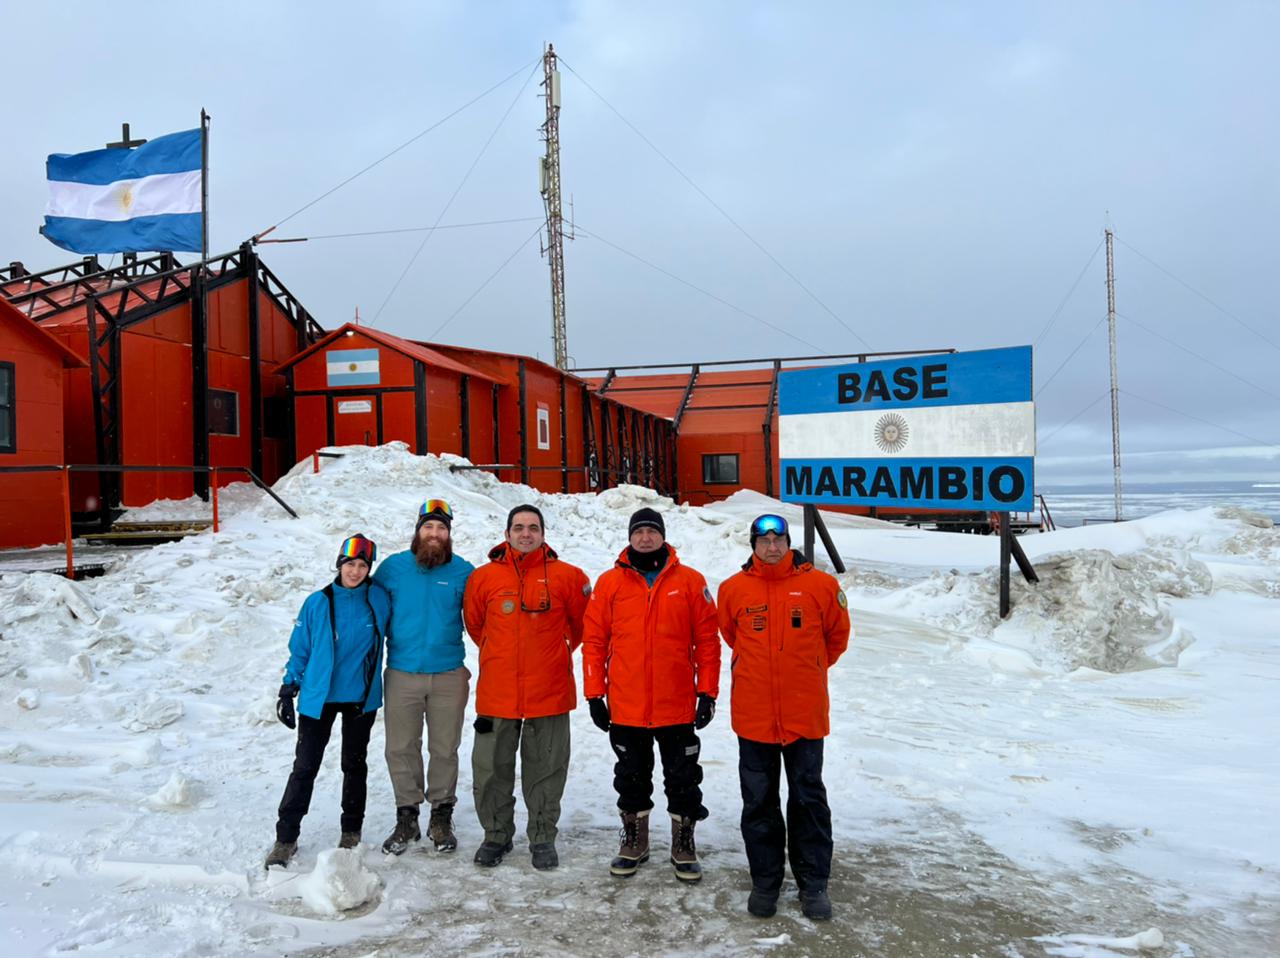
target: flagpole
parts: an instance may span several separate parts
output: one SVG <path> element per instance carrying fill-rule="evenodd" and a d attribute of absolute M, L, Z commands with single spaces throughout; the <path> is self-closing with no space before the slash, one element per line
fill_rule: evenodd
<path fill-rule="evenodd" d="M 208 217 L 208 143 L 210 122 L 211 118 L 202 107 L 201 112 L 201 185 L 202 241 L 201 258 L 202 262 L 208 260 L 209 236 Z"/>

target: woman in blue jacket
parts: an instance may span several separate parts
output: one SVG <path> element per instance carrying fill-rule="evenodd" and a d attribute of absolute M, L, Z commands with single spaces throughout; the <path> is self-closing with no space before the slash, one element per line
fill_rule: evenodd
<path fill-rule="evenodd" d="M 339 553 L 335 581 L 306 598 L 289 640 L 289 657 L 276 706 L 280 722 L 298 732 L 295 761 L 279 807 L 275 842 L 265 864 L 286 866 L 296 852 L 301 822 L 309 808 L 315 780 L 337 715 L 342 714 L 341 766 L 343 774 L 340 848 L 355 848 L 360 842 L 366 802 L 367 746 L 382 698 L 381 666 L 383 642 L 391 607 L 389 594 L 368 576 L 376 557 L 376 545 L 359 533 L 344 541 Z"/>

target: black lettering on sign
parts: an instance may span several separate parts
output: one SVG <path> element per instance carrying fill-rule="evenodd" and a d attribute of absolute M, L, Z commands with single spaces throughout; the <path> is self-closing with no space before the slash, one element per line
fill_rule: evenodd
<path fill-rule="evenodd" d="M 845 466 L 843 470 L 843 495 L 850 498 L 855 494 L 860 497 L 866 497 L 867 493 L 864 485 L 866 474 L 864 467 L 854 466 Z"/>
<path fill-rule="evenodd" d="M 813 491 L 813 482 L 812 471 L 810 467 L 800 467 L 789 465 L 784 468 L 784 496 L 811 496 Z"/>
<path fill-rule="evenodd" d="M 843 373 L 838 376 L 838 392 L 837 401 L 842 404 L 857 402 L 861 398 L 860 381 L 859 373 Z"/>
<path fill-rule="evenodd" d="M 868 378 L 865 401 L 870 401 L 873 397 L 887 402 L 890 398 L 890 393 L 882 370 L 876 369 L 871 372 Z"/>
<path fill-rule="evenodd" d="M 895 385 L 893 392 L 894 398 L 900 401 L 908 401 L 916 397 L 918 386 L 916 379 L 916 371 L 914 367 L 901 367 L 893 372 L 893 381 Z"/>
<path fill-rule="evenodd" d="M 931 399 L 946 398 L 948 394 L 948 388 L 946 376 L 947 368 L 944 363 L 922 366 L 923 392 L 922 398 Z"/>
<path fill-rule="evenodd" d="M 883 496 L 896 499 L 897 493 L 888 468 L 880 465 L 876 470 L 870 490 L 870 496 Z"/>
<path fill-rule="evenodd" d="M 834 468 L 828 466 L 823 466 L 819 471 L 819 478 L 815 490 L 815 495 L 823 495 L 840 496 L 840 491 L 835 478 Z"/>
<path fill-rule="evenodd" d="M 1022 497 L 1025 490 L 1025 478 L 1020 471 L 1011 466 L 1003 465 L 991 470 L 988 488 L 991 496 L 1000 502 L 1005 503 L 1016 502 Z M 1007 492 L 1004 487 L 1006 479 L 1009 487 Z"/>
<path fill-rule="evenodd" d="M 967 498 L 968 492 L 965 480 L 965 472 L 962 467 L 950 466 L 943 466 L 938 469 L 938 498 L 945 500 L 961 500 Z"/>
<path fill-rule="evenodd" d="M 934 474 L 932 469 L 928 467 L 922 467 L 918 469 L 904 466 L 900 471 L 901 494 L 903 498 L 912 499 L 933 499 L 933 480 Z"/>

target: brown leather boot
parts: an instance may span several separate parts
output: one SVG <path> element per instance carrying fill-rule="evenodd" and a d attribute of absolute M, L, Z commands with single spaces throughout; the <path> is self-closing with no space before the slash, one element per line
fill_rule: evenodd
<path fill-rule="evenodd" d="M 617 856 L 612 860 L 610 871 L 614 876 L 627 877 L 633 875 L 640 864 L 649 859 L 649 809 L 638 813 L 621 812 L 620 846 Z"/>
<path fill-rule="evenodd" d="M 684 881 L 695 882 L 701 880 L 702 872 L 697 856 L 694 835 L 696 820 L 690 817 L 672 816 L 671 860 L 678 878 Z"/>

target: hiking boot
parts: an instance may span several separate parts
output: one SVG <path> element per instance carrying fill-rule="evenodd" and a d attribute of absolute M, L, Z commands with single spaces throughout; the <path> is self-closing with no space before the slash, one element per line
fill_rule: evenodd
<path fill-rule="evenodd" d="M 512 842 L 509 840 L 502 844 L 485 840 L 477 850 L 474 857 L 474 863 L 484 867 L 494 867 L 501 863 L 506 853 L 510 852 L 513 847 Z"/>
<path fill-rule="evenodd" d="M 617 856 L 611 861 L 610 872 L 615 876 L 628 877 L 634 874 L 640 864 L 649 859 L 649 841 L 648 828 L 650 810 L 636 813 L 621 812 L 622 826 L 620 832 L 620 846 Z"/>
<path fill-rule="evenodd" d="M 393 831 L 384 842 L 382 846 L 384 853 L 399 855 L 403 854 L 411 843 L 420 840 L 419 818 L 417 806 L 402 806 L 397 808 L 397 821 Z"/>
<path fill-rule="evenodd" d="M 273 866 L 287 867 L 297 850 L 297 842 L 276 841 L 265 860 L 264 867 L 269 868 Z"/>
<path fill-rule="evenodd" d="M 678 878 L 684 881 L 696 882 L 702 878 L 702 871 L 697 857 L 694 836 L 696 820 L 690 817 L 683 817 L 672 815 L 671 860 Z"/>
<path fill-rule="evenodd" d="M 557 852 L 553 841 L 543 843 L 531 843 L 530 848 L 533 868 L 542 871 L 556 868 L 559 864 Z"/>
<path fill-rule="evenodd" d="M 775 915 L 779 892 L 766 890 L 754 886 L 749 896 L 747 906 L 748 912 L 755 917 L 768 918 Z"/>
<path fill-rule="evenodd" d="M 340 839 L 337 847 L 341 849 L 354 849 L 361 843 L 361 831 L 342 831 Z"/>
<path fill-rule="evenodd" d="M 427 829 L 428 837 L 432 840 L 437 851 L 446 852 L 453 852 L 457 846 L 457 841 L 452 824 L 453 802 L 434 807 L 431 812 Z"/>
<path fill-rule="evenodd" d="M 802 912 L 805 917 L 814 920 L 830 920 L 833 912 L 831 901 L 825 888 L 817 888 L 800 891 L 800 897 Z"/>

